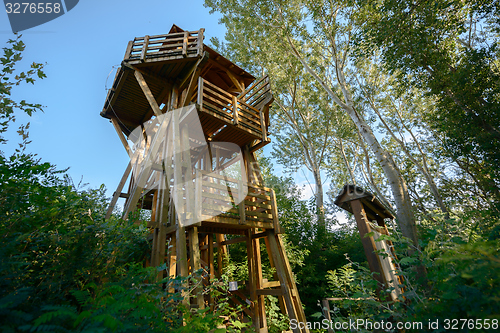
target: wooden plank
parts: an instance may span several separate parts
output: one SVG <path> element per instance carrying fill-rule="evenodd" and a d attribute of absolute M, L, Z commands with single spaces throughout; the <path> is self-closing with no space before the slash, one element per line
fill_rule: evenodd
<path fill-rule="evenodd" d="M 257 109 L 246 102 L 241 100 L 239 100 L 240 105 L 241 105 L 240 109 L 252 116 L 258 118 L 260 113 L 259 114 L 259 109 Z"/>
<path fill-rule="evenodd" d="M 257 295 L 268 295 L 277 296 L 281 296 L 283 295 L 283 291 L 280 289 L 257 289 L 256 292 Z"/>
<path fill-rule="evenodd" d="M 263 277 L 261 257 L 260 242 L 260 238 L 255 236 L 255 229 L 250 232 L 252 240 L 254 253 L 256 274 L 256 290 L 260 290 L 264 289 L 264 282 Z M 260 320 L 260 331 L 267 331 L 267 322 L 265 304 L 265 299 L 264 295 L 259 295 L 257 292 L 257 303 L 255 307 L 255 311 L 258 312 Z"/>
<path fill-rule="evenodd" d="M 211 92 L 216 93 L 222 98 L 225 98 L 230 104 L 232 101 L 232 97 L 233 95 L 224 90 L 207 80 L 205 81 L 208 89 L 210 89 Z"/>
<path fill-rule="evenodd" d="M 267 140 L 263 140 L 256 144 L 250 147 L 249 150 L 252 153 L 262 148 L 271 142 L 271 141 L 268 137 Z"/>
<path fill-rule="evenodd" d="M 205 85 L 203 93 L 207 94 L 209 96 L 214 100 L 217 98 L 221 100 L 216 102 L 227 108 L 232 104 L 232 95 L 226 93 L 222 93 L 220 89 L 216 89 L 219 91 L 217 91 L 211 88 L 216 86 L 209 87 L 211 85 L 209 81 L 205 81 L 206 85 Z"/>
<path fill-rule="evenodd" d="M 203 225 L 205 225 L 207 221 L 211 224 L 218 225 L 221 227 L 225 225 L 232 228 L 237 229 L 237 228 L 244 229 L 253 228 L 272 229 L 273 227 L 272 222 L 267 222 L 263 219 L 257 220 L 251 220 L 247 218 L 244 225 L 239 224 L 237 219 L 225 216 L 215 216 L 204 220 Z"/>
<path fill-rule="evenodd" d="M 148 47 L 149 37 L 147 34 L 144 38 L 143 47 L 142 46 L 141 56 L 140 58 L 143 63 L 145 60 Z"/>
<path fill-rule="evenodd" d="M 245 236 L 241 236 L 243 237 L 239 237 L 232 239 L 221 242 L 221 245 L 227 245 L 234 244 L 242 242 L 246 242 L 247 241 L 247 237 Z"/>
<path fill-rule="evenodd" d="M 239 113 L 240 121 L 245 122 L 243 123 L 249 126 L 252 126 L 256 131 L 260 132 L 260 122 L 259 117 L 256 117 L 250 116 L 245 112 L 240 110 Z"/>
<path fill-rule="evenodd" d="M 156 116 L 159 117 L 162 113 L 154 97 L 145 80 L 143 76 L 140 72 L 136 70 L 134 73 L 136 79 L 151 107 Z"/>
<path fill-rule="evenodd" d="M 176 232 L 176 245 L 177 263 L 176 261 L 177 267 L 177 276 L 188 277 L 188 270 L 186 241 L 185 228 L 178 225 Z M 182 303 L 186 306 L 188 306 L 188 298 L 186 292 L 182 292 L 184 297 Z"/>
<path fill-rule="evenodd" d="M 273 189 L 272 188 L 270 193 L 271 195 L 271 202 L 272 210 L 271 208 L 272 214 L 273 224 L 275 231 L 276 234 L 284 233 L 279 222 L 279 219 L 277 207 L 276 197 L 275 193 Z"/>
<path fill-rule="evenodd" d="M 280 287 L 280 282 L 278 281 L 266 281 L 264 282 L 263 283 L 263 288 L 273 288 Z"/>
<path fill-rule="evenodd" d="M 263 80 L 267 78 L 267 74 L 256 81 L 251 85 L 239 95 L 239 98 L 245 97 L 246 94 L 260 84 Z"/>
<path fill-rule="evenodd" d="M 224 240 L 224 236 L 223 235 L 218 233 L 217 235 L 216 233 L 217 250 L 218 254 L 217 259 L 218 272 L 218 276 L 221 277 L 223 272 L 222 264 L 223 260 L 223 259 L 227 254 L 227 248 L 225 245 L 221 245 Z"/>
<path fill-rule="evenodd" d="M 257 239 L 267 237 L 267 233 L 264 231 L 262 232 L 256 233 L 255 232 L 252 236 L 253 239 Z"/>
<path fill-rule="evenodd" d="M 199 106 L 201 108 L 203 104 L 203 95 L 204 83 L 204 79 L 200 76 L 198 80 L 198 92 L 197 103 Z"/>
<path fill-rule="evenodd" d="M 209 110 L 214 113 L 219 115 L 224 122 L 233 124 L 232 123 L 232 116 L 230 110 L 228 109 L 228 105 L 225 105 L 219 102 L 219 101 L 204 93 L 203 92 L 204 102 L 204 107 L 208 107 Z"/>
<path fill-rule="evenodd" d="M 259 198 L 266 200 L 271 200 L 271 197 L 267 195 L 257 194 L 259 193 L 254 193 L 250 191 L 249 191 L 247 195 L 248 196 Z"/>

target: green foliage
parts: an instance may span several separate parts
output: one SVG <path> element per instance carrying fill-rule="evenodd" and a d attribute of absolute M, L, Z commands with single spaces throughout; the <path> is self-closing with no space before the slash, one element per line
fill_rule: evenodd
<path fill-rule="evenodd" d="M 18 154 L 8 158 L 0 157 L 0 232 L 2 244 L 0 251 L 0 326 L 4 332 L 40 331 L 63 332 L 162 332 L 166 330 L 182 332 L 187 331 L 182 322 L 186 322 L 191 332 L 206 332 L 223 324 L 220 315 L 232 316 L 234 312 L 223 299 L 228 292 L 219 294 L 220 301 L 215 313 L 198 312 L 194 314 L 180 306 L 181 299 L 192 291 L 200 277 L 194 275 L 187 278 L 165 279 L 158 283 L 153 283 L 158 272 L 157 268 L 143 268 L 143 261 L 150 250 L 145 238 L 148 232 L 145 227 L 134 225 L 134 220 L 104 219 L 107 201 L 104 196 L 104 186 L 96 190 L 75 188 L 70 180 L 48 163 L 42 163 L 31 155 Z M 232 326 L 243 325 L 237 320 L 231 317 Z"/>
<path fill-rule="evenodd" d="M 422 226 L 422 253 L 409 256 L 405 256 L 411 243 L 404 239 L 400 240 L 392 239 L 397 255 L 400 259 L 398 263 L 401 269 L 398 274 L 403 276 L 405 290 L 399 302 L 381 302 L 370 300 L 354 300 L 358 298 L 369 298 L 377 295 L 376 284 L 367 268 L 355 263 L 346 265 L 341 269 L 330 271 L 326 277 L 329 282 L 331 297 L 341 297 L 345 300 L 331 302 L 331 314 L 333 322 L 341 322 L 351 319 L 366 319 L 373 322 L 382 320 L 395 322 L 424 322 L 423 331 L 436 332 L 425 324 L 438 319 L 441 324 L 439 331 L 445 331 L 443 325 L 445 319 L 463 318 L 472 319 L 499 319 L 500 296 L 499 289 L 500 279 L 497 273 L 500 268 L 500 241 L 484 239 L 476 233 L 470 222 L 456 219 L 444 220 L 443 216 L 437 215 L 433 218 L 443 223 L 437 225 L 433 223 Z M 413 262 L 420 262 L 424 264 L 428 272 L 426 280 L 419 280 L 417 272 L 414 268 Z M 385 295 L 383 290 L 380 295 Z"/>
<path fill-rule="evenodd" d="M 359 49 L 362 59 L 378 51 L 382 53 L 383 64 L 392 73 L 397 74 L 398 84 L 401 91 L 414 87 L 422 88 L 435 102 L 435 108 L 429 110 L 423 115 L 424 119 L 432 128 L 443 136 L 442 145 L 447 155 L 463 164 L 476 178 L 483 189 L 499 201 L 500 195 L 498 184 L 500 165 L 500 91 L 498 83 L 500 76 L 499 68 L 498 19 L 500 8 L 497 2 L 479 0 L 475 1 L 454 1 L 432 0 L 418 2 L 408 1 L 384 0 L 386 1 L 358 1 L 361 7 L 360 16 L 363 28 L 358 35 Z"/>
<path fill-rule="evenodd" d="M 29 103 L 24 100 L 18 102 L 11 99 L 13 86 L 18 86 L 23 83 L 29 83 L 34 84 L 36 78 L 41 79 L 46 77 L 43 71 L 43 64 L 37 63 L 32 63 L 29 70 L 18 72 L 15 67 L 22 59 L 22 53 L 25 49 L 25 45 L 21 40 L 19 35 L 15 40 L 11 39 L 7 41 L 7 46 L 3 48 L 3 56 L 0 56 L 0 62 L 2 66 L 0 73 L 0 134 L 6 132 L 10 123 L 15 121 L 16 117 L 15 112 L 16 109 L 23 111 L 30 116 L 37 111 L 42 111 L 42 106 L 38 104 Z M 6 140 L 0 135 L 0 143 L 5 143 Z"/>

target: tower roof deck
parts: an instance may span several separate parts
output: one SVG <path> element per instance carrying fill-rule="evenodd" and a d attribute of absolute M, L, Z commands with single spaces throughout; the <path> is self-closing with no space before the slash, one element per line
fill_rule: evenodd
<path fill-rule="evenodd" d="M 171 110 L 191 104 L 197 104 L 200 119 L 206 139 L 216 141 L 229 141 L 241 146 L 254 142 L 252 149 L 259 149 L 269 142 L 267 131 L 269 123 L 269 107 L 273 99 L 270 88 L 269 78 L 265 77 L 258 80 L 252 75 L 221 55 L 216 51 L 203 43 L 204 29 L 193 31 L 184 31 L 174 24 L 168 34 L 138 37 L 129 42 L 121 68 L 117 71 L 112 88 L 108 92 L 101 115 L 106 118 L 115 120 L 126 137 L 135 129 L 154 117 Z"/>

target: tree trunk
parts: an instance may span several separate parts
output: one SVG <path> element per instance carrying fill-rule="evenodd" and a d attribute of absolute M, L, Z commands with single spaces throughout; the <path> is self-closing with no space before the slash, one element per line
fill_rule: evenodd
<path fill-rule="evenodd" d="M 412 209 L 411 201 L 409 196 L 407 187 L 392 157 L 389 152 L 385 151 L 366 122 L 352 106 L 347 105 L 344 109 L 349 115 L 355 124 L 364 140 L 372 151 L 380 164 L 389 183 L 397 209 L 396 214 L 397 220 L 403 236 L 411 239 L 415 247 L 418 247 L 418 239 L 415 221 Z"/>
<path fill-rule="evenodd" d="M 303 65 L 306 70 L 315 78 L 333 100 L 337 104 L 346 111 L 358 129 L 359 132 L 374 154 L 382 168 L 385 175 L 390 185 L 397 209 L 396 215 L 397 221 L 403 235 L 408 238 L 413 242 L 414 247 L 418 249 L 418 239 L 414 215 L 413 214 L 411 201 L 406 184 L 399 171 L 391 155 L 386 151 L 382 147 L 369 126 L 354 108 L 353 104 L 353 100 L 345 80 L 344 74 L 341 68 L 336 67 L 337 77 L 337 81 L 344 95 L 345 104 L 326 82 L 321 79 L 318 75 L 307 63 L 302 57 L 288 35 L 286 37 L 292 52 Z"/>

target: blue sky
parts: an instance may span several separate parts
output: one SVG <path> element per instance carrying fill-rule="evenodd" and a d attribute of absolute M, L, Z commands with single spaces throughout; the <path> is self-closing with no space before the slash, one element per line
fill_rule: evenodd
<path fill-rule="evenodd" d="M 44 105 L 44 113 L 35 114 L 31 117 L 19 114 L 17 122 L 6 135 L 9 143 L 0 147 L 7 156 L 11 154 L 20 140 L 15 130 L 19 124 L 30 122 L 30 145 L 27 151 L 35 153 L 44 161 L 54 164 L 60 169 L 70 167 L 68 173 L 77 184 L 83 175 L 83 181 L 93 188 L 105 183 L 109 196 L 114 191 L 128 162 L 128 157 L 110 122 L 99 115 L 105 101 L 106 91 L 112 84 L 116 68 L 123 58 L 128 41 L 141 36 L 167 33 L 173 23 L 188 31 L 205 27 L 206 44 L 211 37 L 224 38 L 225 28 L 218 24 L 218 14 L 211 14 L 203 5 L 203 0 L 174 1 L 168 0 L 145 0 L 141 1 L 123 0 L 81 0 L 75 8 L 57 19 L 23 32 L 23 40 L 27 46 L 20 68 L 26 68 L 33 62 L 47 63 L 45 70 L 47 78 L 36 82 L 33 86 L 25 85 L 14 88 L 12 97 Z M 0 10 L 0 37 L 3 47 L 8 39 L 16 37 L 11 31 L 6 12 Z M 294 178 L 300 184 L 308 184 L 300 171 Z M 308 185 L 304 190 L 306 195 L 312 193 Z M 269 156 L 271 144 L 263 152 Z M 280 173 L 281 168 L 275 164 L 275 169 Z"/>

